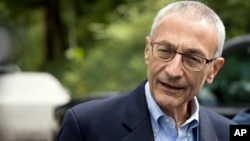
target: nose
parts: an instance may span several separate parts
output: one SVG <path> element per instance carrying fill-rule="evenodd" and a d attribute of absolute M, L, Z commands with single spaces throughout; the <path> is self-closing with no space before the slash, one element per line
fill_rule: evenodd
<path fill-rule="evenodd" d="M 182 59 L 182 55 L 177 53 L 174 57 L 173 59 L 168 62 L 167 63 L 166 68 L 165 66 L 165 71 L 168 75 L 169 77 L 173 78 L 177 78 L 182 76 L 183 74 L 183 68 Z"/>

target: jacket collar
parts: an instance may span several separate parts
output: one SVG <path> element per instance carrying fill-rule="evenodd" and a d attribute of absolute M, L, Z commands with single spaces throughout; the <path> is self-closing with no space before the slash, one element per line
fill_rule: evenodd
<path fill-rule="evenodd" d="M 154 141 L 154 140 L 151 123 L 150 120 L 149 112 L 147 108 L 147 105 L 145 96 L 145 92 L 144 85 L 145 87 L 145 82 L 144 82 L 136 89 L 129 95 L 128 100 L 124 114 L 123 123 L 130 131 L 130 135 L 129 133 L 122 141 L 141 141 L 145 140 L 150 141 Z"/>

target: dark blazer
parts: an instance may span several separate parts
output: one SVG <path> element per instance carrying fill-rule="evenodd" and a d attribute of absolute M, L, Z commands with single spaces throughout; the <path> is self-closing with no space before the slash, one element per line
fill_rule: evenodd
<path fill-rule="evenodd" d="M 146 101 L 144 87 L 145 83 L 142 83 L 139 87 L 129 94 L 118 96 L 113 97 L 100 100 L 95 100 L 88 102 L 80 104 L 68 110 L 65 115 L 61 128 L 57 137 L 57 141 L 154 141 L 151 123 Z M 229 125 L 235 123 L 230 120 L 221 116 L 216 113 L 205 108 L 200 105 L 200 109 L 199 113 L 200 117 L 199 131 L 199 137 L 200 141 L 229 141 Z"/>

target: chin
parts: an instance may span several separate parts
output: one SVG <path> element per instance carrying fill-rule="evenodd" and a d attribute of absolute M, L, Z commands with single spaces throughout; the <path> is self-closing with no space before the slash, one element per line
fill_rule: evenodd
<path fill-rule="evenodd" d="M 161 107 L 167 108 L 176 107 L 180 104 L 180 100 L 176 99 L 175 97 L 169 96 L 165 94 L 162 94 L 155 97 L 155 99 L 156 103 Z"/>

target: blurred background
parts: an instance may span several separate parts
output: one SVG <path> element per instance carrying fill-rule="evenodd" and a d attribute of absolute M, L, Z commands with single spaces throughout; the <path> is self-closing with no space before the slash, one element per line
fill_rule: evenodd
<path fill-rule="evenodd" d="M 166 4 L 174 0 L 143 0 L 145 1 L 133 0 L 68 0 L 1 0 L 0 5 L 0 27 L 9 31 L 11 35 L 11 44 L 13 47 L 10 52 L 12 53 L 8 63 L 17 64 L 22 71 L 28 71 L 49 72 L 59 79 L 64 86 L 70 90 L 72 98 L 73 97 L 95 91 L 125 91 L 130 90 L 143 80 L 145 79 L 145 67 L 143 57 L 143 51 L 145 44 L 145 38 L 149 33 L 150 27 L 153 19 L 157 11 Z M 250 25 L 250 15 L 249 13 L 250 3 L 246 0 L 237 1 L 231 0 L 218 1 L 214 0 L 203 0 L 202 2 L 206 3 L 216 11 L 221 17 L 225 24 L 227 32 L 227 39 L 246 33 Z"/>
<path fill-rule="evenodd" d="M 118 94 L 130 91 L 134 88 L 146 78 L 146 69 L 144 63 L 144 57 L 145 38 L 149 33 L 153 18 L 158 10 L 174 0 L 146 0 L 142 1 L 136 0 L 27 0 L 0 0 L 0 74 L 1 78 L 0 89 L 0 119 L 4 114 L 9 115 L 0 125 L 0 136 L 4 136 L 4 130 L 13 131 L 9 127 L 4 125 L 13 116 L 19 117 L 21 113 L 15 115 L 14 109 L 31 107 L 27 103 L 33 104 L 33 111 L 37 111 L 37 107 L 46 106 L 50 105 L 47 111 L 49 125 L 45 128 L 52 128 L 52 135 L 46 138 L 41 137 L 36 139 L 37 133 L 29 134 L 33 126 L 27 127 L 22 127 L 27 129 L 26 133 L 18 132 L 11 135 L 22 140 L 46 140 L 50 141 L 54 136 L 54 128 L 59 125 L 50 126 L 53 122 L 54 110 L 62 105 L 67 104 L 73 99 L 78 99 L 85 96 L 97 95 Z M 237 1 L 233 0 L 226 0 L 222 1 L 212 0 L 200 0 L 216 11 L 225 24 L 227 35 L 227 40 L 242 35 L 248 34 L 250 27 L 250 3 L 246 0 Z M 25 115 L 32 113 L 38 117 L 43 117 L 43 114 L 33 112 L 29 109 Z M 42 119 L 37 119 L 35 123 L 31 123 L 32 117 L 27 124 L 32 124 L 41 123 Z M 27 137 L 22 139 L 21 134 L 25 134 L 28 136 L 33 136 L 33 139 Z M 249 79 L 249 70 L 245 68 L 245 73 Z M 246 95 L 250 95 L 249 89 L 250 85 L 247 85 L 247 90 Z M 249 103 L 250 99 L 243 98 L 245 103 Z M 13 113 L 8 113 L 9 107 L 12 107 Z M 16 139 L 7 137 L 6 141 Z M 13 106 L 18 100 L 20 105 Z M 18 71 L 21 76 L 14 76 Z M 13 92 L 13 97 L 6 98 L 12 94 L 8 94 Z M 18 89 L 14 92 L 8 89 Z M 40 100 L 40 105 L 36 102 L 36 100 Z M 235 67 L 239 64 L 235 63 L 235 66 L 230 67 Z M 235 75 L 234 72 L 228 75 Z M 13 119 L 12 124 L 17 119 Z M 6 74 L 9 78 L 5 78 Z M 8 83 L 9 86 L 3 84 Z"/>

